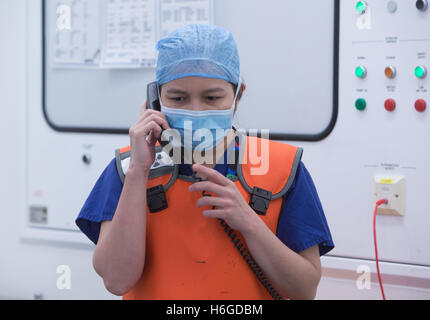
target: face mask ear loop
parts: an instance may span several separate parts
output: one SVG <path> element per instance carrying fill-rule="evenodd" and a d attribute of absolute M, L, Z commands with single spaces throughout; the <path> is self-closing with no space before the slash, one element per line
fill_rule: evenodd
<path fill-rule="evenodd" d="M 238 96 L 241 89 L 242 81 L 241 76 L 239 76 L 239 82 L 238 80 L 237 90 L 235 94 L 234 104 L 236 101 Z"/>
<path fill-rule="evenodd" d="M 241 76 L 239 76 L 239 79 L 236 92 L 235 95 L 234 101 L 232 107 L 234 113 L 234 110 L 236 106 L 236 104 L 237 98 L 241 89 L 242 81 Z"/>
<path fill-rule="evenodd" d="M 158 84 L 158 96 L 160 104 L 160 106 L 164 106 L 163 105 L 161 97 L 161 86 L 162 85 Z"/>

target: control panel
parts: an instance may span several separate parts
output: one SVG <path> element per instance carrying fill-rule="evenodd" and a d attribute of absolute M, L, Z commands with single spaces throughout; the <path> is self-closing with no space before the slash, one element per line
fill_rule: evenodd
<path fill-rule="evenodd" d="M 369 108 L 382 108 L 387 112 L 395 112 L 399 109 L 420 113 L 426 112 L 429 103 L 428 94 L 430 59 L 429 55 L 430 41 L 429 31 L 430 27 L 428 0 L 407 1 L 401 0 L 391 0 L 389 1 L 355 1 L 354 10 L 350 9 L 350 21 L 355 21 L 356 28 L 350 41 L 354 62 L 354 69 L 350 71 L 354 79 L 353 85 L 350 89 L 355 92 L 354 105 L 357 111 L 364 112 Z M 346 6 L 348 1 L 341 3 Z"/>

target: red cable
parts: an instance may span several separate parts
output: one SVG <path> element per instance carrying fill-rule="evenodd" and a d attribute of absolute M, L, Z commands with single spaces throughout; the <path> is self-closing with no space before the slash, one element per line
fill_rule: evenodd
<path fill-rule="evenodd" d="M 378 252 L 377 248 L 376 231 L 376 216 L 378 207 L 382 204 L 387 204 L 389 200 L 383 199 L 382 199 L 378 201 L 377 200 L 374 212 L 373 221 L 373 234 L 374 238 L 375 254 L 376 261 L 377 273 L 379 283 L 382 295 L 383 300 L 387 300 L 386 299 L 381 278 L 379 267 Z"/>

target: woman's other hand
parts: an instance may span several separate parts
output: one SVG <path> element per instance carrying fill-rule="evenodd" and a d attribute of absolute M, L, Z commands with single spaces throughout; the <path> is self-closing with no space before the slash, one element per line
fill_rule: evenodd
<path fill-rule="evenodd" d="M 251 232 L 256 221 L 257 215 L 245 200 L 240 192 L 234 183 L 215 170 L 195 163 L 192 168 L 196 172 L 208 178 L 208 180 L 194 183 L 189 188 L 189 192 L 200 191 L 206 191 L 211 192 L 217 195 L 216 197 L 204 196 L 197 200 L 196 207 L 209 206 L 216 206 L 216 208 L 203 211 L 203 215 L 210 218 L 219 218 L 224 220 L 230 227 L 243 233 Z"/>

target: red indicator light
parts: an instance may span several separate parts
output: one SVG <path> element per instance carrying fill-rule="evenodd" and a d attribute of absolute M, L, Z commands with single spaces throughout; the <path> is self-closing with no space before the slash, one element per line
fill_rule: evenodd
<path fill-rule="evenodd" d="M 395 100 L 391 99 L 387 99 L 384 104 L 385 109 L 390 112 L 394 111 L 396 106 Z"/>
<path fill-rule="evenodd" d="M 417 99 L 419 100 L 416 100 L 415 105 L 415 109 L 419 112 L 424 112 L 426 108 L 426 104 L 425 100 L 421 99 Z"/>

